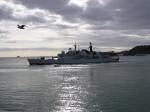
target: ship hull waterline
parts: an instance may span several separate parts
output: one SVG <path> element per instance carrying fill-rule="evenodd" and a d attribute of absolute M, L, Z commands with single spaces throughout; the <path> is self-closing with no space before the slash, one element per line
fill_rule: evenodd
<path fill-rule="evenodd" d="M 32 65 L 47 65 L 60 64 L 60 65 L 67 64 L 91 64 L 106 63 L 115 62 L 119 62 L 119 59 L 105 59 L 107 60 L 103 59 L 104 60 L 98 59 L 100 60 L 94 59 L 92 59 L 88 60 L 90 59 L 86 60 L 87 59 L 79 60 L 72 60 L 68 61 L 60 60 L 54 60 L 48 59 L 44 60 L 38 59 L 28 59 L 29 64 Z"/>

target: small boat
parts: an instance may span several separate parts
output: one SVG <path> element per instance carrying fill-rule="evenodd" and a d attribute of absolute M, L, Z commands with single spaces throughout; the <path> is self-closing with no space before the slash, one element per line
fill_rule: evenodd
<path fill-rule="evenodd" d="M 77 50 L 77 46 L 75 43 L 73 51 L 72 48 L 69 48 L 67 52 L 62 51 L 62 52 L 55 57 L 52 57 L 47 59 L 46 57 L 34 58 L 28 58 L 28 61 L 30 65 L 50 65 L 54 64 L 58 65 L 63 64 L 80 64 L 95 63 L 99 63 L 114 62 L 118 62 L 119 60 L 119 56 L 117 54 L 113 53 L 105 53 L 93 51 L 93 47 L 91 41 L 90 43 L 88 51 L 87 49 Z"/>

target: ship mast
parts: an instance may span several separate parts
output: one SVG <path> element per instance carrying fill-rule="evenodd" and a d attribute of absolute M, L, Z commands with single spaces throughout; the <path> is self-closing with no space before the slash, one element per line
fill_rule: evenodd
<path fill-rule="evenodd" d="M 93 51 L 92 43 L 90 41 L 90 47 L 89 45 L 90 52 L 94 52 Z"/>
<path fill-rule="evenodd" d="M 75 52 L 77 50 L 77 46 L 75 41 L 74 48 Z"/>

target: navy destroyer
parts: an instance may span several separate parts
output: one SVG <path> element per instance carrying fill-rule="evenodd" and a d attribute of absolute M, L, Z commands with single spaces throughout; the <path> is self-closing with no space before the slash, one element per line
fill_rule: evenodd
<path fill-rule="evenodd" d="M 44 57 L 34 58 L 28 58 L 28 61 L 30 65 L 43 65 L 60 64 L 80 64 L 95 63 L 99 63 L 114 62 L 118 62 L 119 60 L 119 56 L 117 54 L 113 53 L 107 53 L 97 52 L 93 50 L 93 47 L 91 41 L 88 49 L 85 49 L 77 50 L 77 46 L 75 43 L 74 48 L 75 49 L 69 48 L 67 52 L 63 51 L 61 53 L 54 57 L 48 58 Z"/>

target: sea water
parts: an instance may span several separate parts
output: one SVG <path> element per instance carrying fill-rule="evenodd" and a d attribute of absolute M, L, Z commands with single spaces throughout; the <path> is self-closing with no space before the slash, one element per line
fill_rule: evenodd
<path fill-rule="evenodd" d="M 0 112 L 149 112 L 150 110 L 150 56 L 130 56 L 121 58 L 120 62 L 116 63 L 87 64 L 83 65 L 61 65 L 56 67 L 52 65 L 42 66 L 29 66 L 26 58 L 0 58 Z"/>

